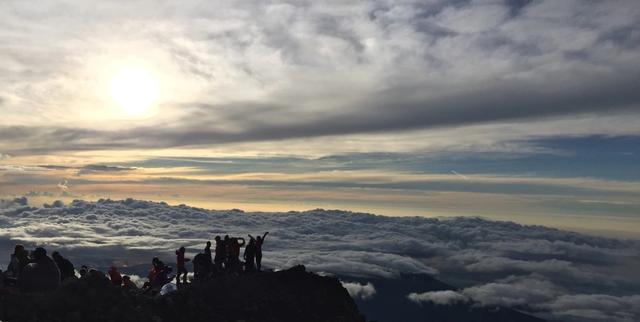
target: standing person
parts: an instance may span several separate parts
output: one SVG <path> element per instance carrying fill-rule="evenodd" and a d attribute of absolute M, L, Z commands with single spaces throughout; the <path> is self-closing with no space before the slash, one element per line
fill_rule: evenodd
<path fill-rule="evenodd" d="M 223 268 L 223 264 L 225 260 L 225 247 L 226 249 L 225 243 L 221 238 L 220 236 L 216 236 L 214 239 L 216 242 L 215 251 L 214 264 L 217 272 L 221 272 Z"/>
<path fill-rule="evenodd" d="M 240 254 L 240 248 L 245 245 L 245 239 L 241 237 L 235 238 L 230 238 L 228 249 L 229 254 L 228 255 L 229 259 L 228 259 L 230 271 L 238 271 L 240 268 L 240 262 L 239 258 Z M 239 242 L 241 239 L 242 243 Z"/>
<path fill-rule="evenodd" d="M 209 262 L 212 262 L 211 242 L 209 241 L 208 240 L 204 249 L 204 253 L 207 258 Z"/>
<path fill-rule="evenodd" d="M 61 281 L 64 281 L 69 278 L 74 279 L 76 278 L 74 265 L 66 258 L 65 258 L 58 252 L 56 251 L 52 253 L 52 257 L 58 267 L 60 271 L 61 277 Z"/>
<path fill-rule="evenodd" d="M 191 260 L 189 258 L 185 258 L 185 251 L 186 251 L 184 247 L 180 247 L 175 253 L 176 253 L 177 259 L 177 270 L 176 283 L 180 285 L 180 276 L 183 275 L 183 283 L 186 284 L 187 282 L 187 272 L 188 274 L 185 264 L 187 262 Z M 208 242 L 207 245 L 210 249 L 210 242 Z M 209 249 L 209 260 L 211 255 L 211 254 Z M 206 253 L 206 249 L 205 247 L 205 251 Z"/>
<path fill-rule="evenodd" d="M 23 245 L 19 244 L 14 246 L 14 253 L 10 257 L 10 262 L 5 273 L 5 276 L 9 284 L 15 284 L 25 266 L 29 265 L 30 260 L 28 254 Z"/>
<path fill-rule="evenodd" d="M 206 274 L 207 277 L 212 271 L 213 269 L 213 264 L 211 248 L 211 242 L 207 241 L 204 251 L 203 256 L 204 254 L 204 259 L 202 263 L 201 264 L 205 266 Z"/>
<path fill-rule="evenodd" d="M 261 271 L 262 250 L 262 247 L 265 239 L 269 232 L 265 232 L 263 236 L 258 236 L 256 242 L 256 266 L 258 271 Z"/>
<path fill-rule="evenodd" d="M 245 263 L 245 271 L 248 272 L 252 272 L 256 270 L 255 266 L 256 244 L 256 240 L 252 238 L 251 238 L 248 244 L 245 249 L 243 257 L 244 257 Z"/>
<path fill-rule="evenodd" d="M 112 284 L 116 286 L 121 286 L 123 281 L 121 274 L 120 274 L 115 266 L 111 266 L 108 271 L 108 274 Z"/>
<path fill-rule="evenodd" d="M 229 260 L 230 256 L 229 255 L 231 243 L 229 235 L 225 235 L 223 245 L 224 245 L 223 252 L 223 257 L 225 270 L 229 270 L 230 266 Z"/>

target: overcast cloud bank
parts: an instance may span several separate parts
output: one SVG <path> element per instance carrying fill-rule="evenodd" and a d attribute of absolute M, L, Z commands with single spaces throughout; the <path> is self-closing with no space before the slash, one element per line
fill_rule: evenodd
<path fill-rule="evenodd" d="M 219 2 L 209 5 L 195 1 L 184 1 L 178 5 L 139 0 L 126 6 L 105 2 L 98 7 L 79 1 L 42 3 L 35 5 L 10 2 L 0 15 L 1 72 L 9 77 L 0 77 L 0 108 L 6 120 L 0 123 L 0 148 L 3 152 L 23 154 L 74 150 L 147 149 L 241 142 L 256 142 L 315 137 L 427 129 L 548 118 L 562 121 L 555 129 L 567 135 L 585 128 L 570 121 L 576 117 L 588 119 L 590 134 L 639 133 L 636 125 L 624 119 L 637 119 L 639 67 L 638 60 L 640 5 L 634 0 L 607 1 L 553 0 L 525 1 L 389 1 L 372 0 L 357 2 Z M 155 114 L 149 119 L 126 122 L 101 91 L 114 70 L 131 65 L 152 71 L 163 91 Z M 612 123 L 599 117 L 617 115 L 616 126 L 601 130 L 601 125 Z M 532 129 L 525 122 L 519 127 Z M 533 127 L 538 135 L 547 134 Z"/>

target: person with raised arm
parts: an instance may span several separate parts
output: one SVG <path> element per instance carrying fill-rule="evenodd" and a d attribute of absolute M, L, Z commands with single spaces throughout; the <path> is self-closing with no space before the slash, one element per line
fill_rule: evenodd
<path fill-rule="evenodd" d="M 265 232 L 263 236 L 259 236 L 257 237 L 255 246 L 256 250 L 255 252 L 256 254 L 256 265 L 257 271 L 261 271 L 262 250 L 262 247 L 265 239 L 269 232 Z M 249 236 L 252 238 L 254 237 Z"/>

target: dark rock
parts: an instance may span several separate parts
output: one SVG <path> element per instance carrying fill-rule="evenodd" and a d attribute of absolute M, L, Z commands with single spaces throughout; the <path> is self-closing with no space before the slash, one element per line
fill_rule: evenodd
<path fill-rule="evenodd" d="M 284 271 L 237 276 L 222 276 L 200 284 L 191 284 L 165 296 L 159 297 L 133 294 L 111 285 L 98 277 L 73 281 L 50 293 L 22 294 L 8 289 L 0 290 L 0 321 L 7 322 L 40 321 L 57 322 L 94 321 L 169 322 L 224 321 L 267 322 L 271 321 L 364 322 L 354 302 L 336 278 L 319 276 L 305 271 L 304 266 L 298 266 Z"/>

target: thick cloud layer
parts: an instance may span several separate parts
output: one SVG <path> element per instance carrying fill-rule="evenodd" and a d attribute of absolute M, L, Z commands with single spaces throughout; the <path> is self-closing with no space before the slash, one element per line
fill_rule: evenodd
<path fill-rule="evenodd" d="M 268 213 L 246 213 L 238 210 L 216 211 L 135 200 L 90 202 L 76 201 L 66 207 L 59 204 L 46 208 L 31 208 L 24 198 L 0 203 L 0 239 L 2 259 L 7 259 L 13 243 L 20 242 L 32 247 L 38 245 L 61 250 L 75 262 L 102 267 L 115 263 L 126 268 L 145 264 L 151 256 L 161 255 L 167 262 L 172 260 L 172 250 L 185 245 L 191 255 L 202 250 L 205 241 L 219 235 L 245 236 L 270 231 L 265 247 L 265 265 L 276 269 L 302 263 L 313 271 L 336 274 L 395 278 L 401 273 L 428 273 L 462 287 L 458 294 L 412 294 L 411 300 L 446 304 L 468 298 L 482 305 L 506 305 L 543 315 L 559 316 L 567 320 L 598 320 L 602 315 L 618 321 L 629 321 L 638 318 L 637 304 L 640 284 L 635 274 L 638 268 L 638 241 L 596 237 L 538 226 L 524 226 L 509 222 L 497 222 L 476 218 L 437 219 L 413 217 L 388 217 L 338 211 L 315 210 L 306 212 Z M 374 296 L 375 285 L 350 285 L 354 296 Z M 598 301 L 600 305 L 589 305 L 590 301 Z"/>
<path fill-rule="evenodd" d="M 263 141 L 378 132 L 401 132 L 410 129 L 428 129 L 482 123 L 589 115 L 599 125 L 598 116 L 629 112 L 635 120 L 640 99 L 636 86 L 640 76 L 638 65 L 640 6 L 635 0 L 607 1 L 506 1 L 484 0 L 462 1 L 393 1 L 372 0 L 355 2 L 228 2 L 205 5 L 197 1 L 185 1 L 178 5 L 141 0 L 125 6 L 110 2 L 96 6 L 80 1 L 50 2 L 33 5 L 10 2 L 0 15 L 1 74 L 0 81 L 0 108 L 6 121 L 0 125 L 0 149 L 11 154 L 48 151 L 175 147 Z M 157 114 L 151 119 L 125 123 L 102 91 L 113 70 L 131 65 L 151 70 L 163 88 Z"/>
<path fill-rule="evenodd" d="M 640 295 L 625 295 L 615 296 L 607 294 L 567 294 L 568 290 L 552 283 L 548 279 L 536 274 L 528 276 L 513 276 L 493 282 L 463 289 L 459 291 L 440 291 L 408 294 L 408 298 L 416 303 L 431 302 L 441 305 L 449 305 L 453 303 L 474 301 L 477 305 L 488 306 L 507 306 L 535 312 L 542 315 L 559 318 L 568 321 L 636 321 L 640 315 L 638 307 L 640 303 Z"/>

